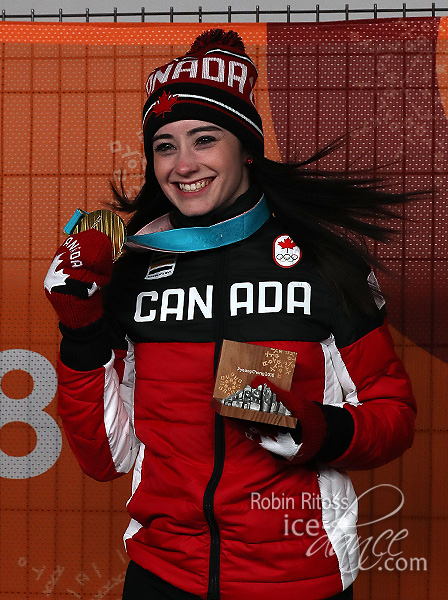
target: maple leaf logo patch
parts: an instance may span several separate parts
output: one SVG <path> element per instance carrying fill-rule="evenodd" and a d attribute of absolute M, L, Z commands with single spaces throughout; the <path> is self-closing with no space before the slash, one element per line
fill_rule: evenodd
<path fill-rule="evenodd" d="M 44 288 L 51 294 L 53 286 L 54 287 L 65 285 L 66 279 L 70 276 L 61 269 L 57 270 L 57 267 L 63 262 L 61 253 L 54 258 L 52 263 L 48 271 L 44 281 Z"/>
<path fill-rule="evenodd" d="M 299 262 L 301 258 L 301 250 L 291 238 L 289 235 L 285 234 L 276 238 L 273 245 L 273 256 L 275 263 L 284 268 L 290 268 Z"/>
<path fill-rule="evenodd" d="M 168 94 L 164 90 L 162 94 L 152 108 L 151 113 L 153 113 L 157 116 L 164 116 L 164 114 L 171 111 L 173 106 L 178 100 L 178 96 L 172 95 L 168 92 Z"/>

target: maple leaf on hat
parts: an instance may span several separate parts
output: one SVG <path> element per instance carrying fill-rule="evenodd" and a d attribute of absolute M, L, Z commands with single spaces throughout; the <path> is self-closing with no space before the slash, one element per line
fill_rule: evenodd
<path fill-rule="evenodd" d="M 154 105 L 151 111 L 155 113 L 155 116 L 160 116 L 161 114 L 163 117 L 166 112 L 170 112 L 172 110 L 172 106 L 178 101 L 178 96 L 174 95 L 168 94 L 164 90 L 163 92 L 157 101 Z"/>
<path fill-rule="evenodd" d="M 296 246 L 296 245 L 293 240 L 289 237 L 287 237 L 284 241 L 280 241 L 279 244 L 282 249 L 286 249 L 286 250 L 290 249 L 294 249 Z"/>

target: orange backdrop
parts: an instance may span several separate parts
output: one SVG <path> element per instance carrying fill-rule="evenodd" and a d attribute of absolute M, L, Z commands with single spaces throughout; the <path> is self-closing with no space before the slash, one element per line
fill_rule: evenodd
<path fill-rule="evenodd" d="M 62 229 L 76 207 L 94 211 L 110 198 L 108 181 L 122 171 L 128 191 L 138 190 L 144 168 L 140 127 L 144 82 L 150 69 L 186 52 L 187 44 L 206 27 L 201 24 L 110 24 L 0 23 L 1 79 L 0 110 L 1 144 L 0 379 L 0 596 L 9 599 L 119 599 L 127 561 L 121 539 L 126 523 L 125 502 L 130 493 L 129 476 L 107 485 L 84 478 L 69 450 L 56 413 L 56 377 L 54 368 L 59 339 L 56 319 L 43 294 L 43 280 L 54 253 L 63 238 Z M 403 458 L 373 472 L 354 473 L 355 486 L 360 496 L 362 571 L 355 589 L 358 600 L 445 599 L 447 580 L 447 513 L 446 490 L 448 353 L 448 244 L 446 206 L 448 159 L 448 25 L 446 19 L 424 18 L 313 24 L 234 24 L 259 68 L 258 107 L 263 117 L 270 158 L 304 158 L 342 133 L 352 132 L 348 145 L 324 160 L 323 168 L 371 168 L 395 178 L 399 188 L 435 190 L 407 212 L 411 219 L 391 246 L 376 249 L 394 275 L 381 283 L 389 296 L 389 315 L 398 349 L 411 375 L 420 409 L 415 445 Z"/>

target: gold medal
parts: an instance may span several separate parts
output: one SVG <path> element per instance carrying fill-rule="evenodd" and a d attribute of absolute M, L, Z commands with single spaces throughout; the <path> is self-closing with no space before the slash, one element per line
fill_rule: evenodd
<path fill-rule="evenodd" d="M 123 252 L 123 247 L 126 235 L 126 230 L 124 222 L 118 215 L 111 211 L 103 209 L 88 213 L 79 209 L 78 208 L 73 216 L 64 228 L 64 233 L 69 235 L 74 234 L 91 229 L 95 229 L 107 235 L 112 243 L 113 259 L 115 261 L 120 257 Z"/>

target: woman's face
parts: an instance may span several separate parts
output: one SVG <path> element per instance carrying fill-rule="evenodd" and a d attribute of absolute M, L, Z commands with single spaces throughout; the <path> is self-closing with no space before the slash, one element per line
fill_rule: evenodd
<path fill-rule="evenodd" d="M 159 129 L 153 139 L 154 172 L 159 184 L 166 197 L 186 216 L 196 216 L 206 214 L 214 209 L 231 205 L 249 186 L 249 175 L 246 163 L 247 155 L 243 150 L 239 139 L 227 130 L 211 123 L 197 120 L 184 120 L 167 124 Z"/>

